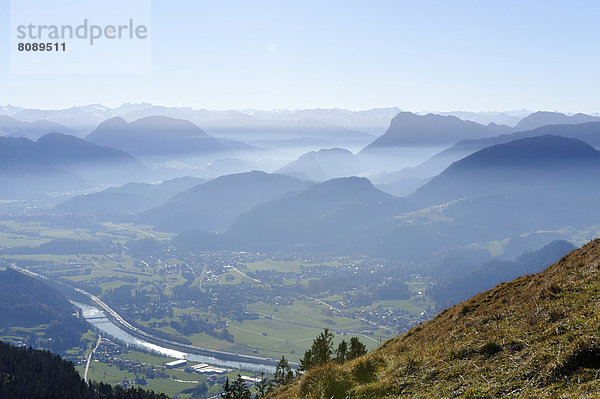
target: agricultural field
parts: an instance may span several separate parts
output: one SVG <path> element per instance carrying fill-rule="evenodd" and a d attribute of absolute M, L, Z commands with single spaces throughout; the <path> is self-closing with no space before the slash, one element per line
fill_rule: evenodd
<path fill-rule="evenodd" d="M 186 391 L 197 388 L 201 385 L 205 386 L 206 397 L 217 394 L 222 390 L 220 381 L 226 377 L 233 379 L 237 378 L 238 371 L 234 370 L 221 375 L 218 379 L 199 374 L 186 372 L 184 368 L 195 363 L 173 369 L 166 369 L 165 364 L 176 359 L 130 349 L 126 352 L 116 355 L 116 359 L 122 359 L 130 362 L 120 363 L 116 360 L 110 362 L 96 360 L 91 362 L 88 372 L 88 379 L 100 381 L 114 385 L 133 386 L 140 387 L 183 399 L 192 398 L 192 393 Z M 75 368 L 83 375 L 86 365 L 80 365 Z M 252 375 L 246 372 L 241 375 Z"/>
<path fill-rule="evenodd" d="M 46 223 L 34 221 L 20 222 L 0 221 L 0 261 L 7 265 L 14 264 L 52 279 L 57 279 L 101 298 L 129 322 L 156 336 L 205 348 L 277 359 L 283 356 L 296 363 L 310 346 L 314 337 L 327 328 L 336 334 L 335 343 L 356 336 L 371 350 L 410 327 L 427 319 L 434 305 L 427 295 L 428 281 L 405 270 L 403 265 L 364 258 L 324 258 L 313 256 L 279 258 L 264 253 L 212 253 L 188 254 L 180 252 L 170 246 L 172 235 L 156 232 L 147 226 L 105 223 L 77 229 L 51 227 Z M 89 376 L 117 382 L 132 379 L 130 374 L 115 371 L 115 365 L 103 365 L 93 361 Z M 160 378 L 161 388 L 173 393 L 182 384 Z"/>

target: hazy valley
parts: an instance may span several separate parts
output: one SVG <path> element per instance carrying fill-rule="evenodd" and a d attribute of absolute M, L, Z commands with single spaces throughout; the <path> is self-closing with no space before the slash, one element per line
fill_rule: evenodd
<path fill-rule="evenodd" d="M 60 110 L 42 110 L 2 107 L 0 122 L 0 265 L 5 268 L 0 300 L 0 340 L 17 345 L 49 349 L 74 362 L 81 376 L 108 383 L 147 388 L 180 398 L 207 397 L 221 393 L 226 377 L 234 382 L 240 372 L 256 394 L 263 370 L 271 380 L 283 355 L 293 369 L 302 368 L 312 340 L 326 329 L 333 331 L 331 357 L 340 343 L 358 338 L 371 353 L 357 359 L 318 364 L 272 393 L 273 397 L 362 397 L 472 395 L 537 395 L 556 388 L 558 375 L 568 379 L 563 388 L 580 393 L 595 387 L 596 360 L 580 360 L 582 350 L 596 351 L 592 326 L 568 335 L 585 314 L 597 317 L 587 293 L 595 287 L 597 241 L 557 261 L 597 237 L 600 227 L 597 203 L 600 198 L 600 117 L 542 112 L 520 113 L 410 113 L 394 108 L 363 111 L 324 109 L 285 111 L 210 111 L 129 103 L 114 109 L 97 105 Z M 503 383 L 493 369 L 507 367 L 513 359 L 512 383 Z M 549 338 L 544 319 L 561 329 L 556 338 Z M 555 340 L 565 346 L 564 354 L 549 349 Z M 172 368 L 167 363 L 184 358 L 188 361 Z M 480 378 L 468 364 L 482 368 Z M 439 366 L 446 360 L 454 372 Z M 588 382 L 574 387 L 576 377 Z"/>

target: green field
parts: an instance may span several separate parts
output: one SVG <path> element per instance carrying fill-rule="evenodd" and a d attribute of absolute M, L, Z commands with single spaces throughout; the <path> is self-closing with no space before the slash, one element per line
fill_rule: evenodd
<path fill-rule="evenodd" d="M 142 318 L 139 314 L 129 320 L 150 329 L 154 329 L 177 337 L 179 333 L 169 324 L 180 320 L 179 315 L 196 315 L 225 324 L 227 329 L 234 339 L 233 343 L 202 333 L 193 333 L 184 337 L 200 347 L 278 359 L 283 355 L 291 361 L 297 362 L 311 345 L 313 339 L 326 328 L 336 333 L 335 343 L 356 336 L 371 350 L 387 339 L 397 335 L 396 331 L 359 318 L 356 314 L 391 309 L 402 310 L 418 317 L 433 305 L 426 295 L 429 283 L 416 279 L 408 282 L 411 299 L 392 301 L 377 301 L 366 307 L 337 309 L 335 304 L 344 301 L 343 295 L 332 295 L 322 298 L 313 298 L 297 293 L 293 302 L 277 306 L 259 301 L 248 302 L 242 307 L 245 311 L 258 314 L 258 318 L 239 321 L 234 317 L 219 313 L 211 306 L 193 306 L 167 303 L 171 310 L 160 318 Z M 13 262 L 49 277 L 59 276 L 78 284 L 84 284 L 102 295 L 124 285 L 133 286 L 132 291 L 149 294 L 155 299 L 159 294 L 168 299 L 173 293 L 173 287 L 186 286 L 199 290 L 200 270 L 184 276 L 189 260 L 177 258 L 172 251 L 158 262 L 147 259 L 150 264 L 122 250 L 118 253 L 53 255 L 49 254 L 14 254 L 0 256 L 6 261 Z M 40 222 L 19 223 L 2 221 L 0 225 L 0 247 L 38 246 L 57 238 L 84 240 L 109 240 L 115 245 L 126 245 L 127 241 L 153 238 L 166 241 L 174 235 L 152 231 L 151 227 L 128 224 L 103 224 L 96 230 L 52 228 Z M 242 283 L 260 289 L 270 289 L 270 283 L 256 280 L 249 275 L 255 272 L 299 273 L 305 268 L 354 266 L 364 259 L 335 258 L 322 261 L 304 259 L 284 260 L 265 258 L 260 260 L 238 262 L 233 268 L 224 268 L 216 275 L 202 281 L 202 292 L 207 293 L 217 286 L 233 288 Z M 175 378 L 151 380 L 148 387 L 173 395 L 195 384 L 180 381 L 197 380 L 200 376 L 170 370 L 166 373 Z M 113 383 L 135 379 L 134 373 L 94 361 L 89 373 L 91 378 Z M 141 352 L 133 351 L 120 356 L 162 368 L 165 358 Z M 313 275 L 302 279 L 299 274 L 295 277 L 282 279 L 285 287 L 301 286 L 308 287 L 311 280 L 320 280 Z M 94 337 L 86 337 L 86 347 L 90 350 Z M 15 339 L 19 334 L 5 333 L 6 339 Z M 164 267 L 170 269 L 168 273 L 163 272 Z M 167 323 L 160 328 L 157 323 Z"/>
<path fill-rule="evenodd" d="M 88 378 L 91 380 L 102 381 L 106 383 L 143 387 L 145 389 L 150 389 L 156 392 L 162 392 L 170 396 L 176 395 L 180 398 L 191 398 L 190 394 L 180 393 L 187 389 L 193 388 L 204 382 L 207 382 L 207 377 L 199 374 L 184 372 L 183 367 L 176 369 L 166 369 L 164 364 L 176 359 L 156 355 L 134 350 L 130 350 L 129 352 L 118 356 L 118 357 L 144 363 L 144 368 L 153 367 L 157 373 L 166 374 L 166 378 L 161 378 L 147 379 L 147 385 L 134 384 L 136 378 L 144 378 L 145 374 L 142 372 L 132 372 L 128 370 L 121 370 L 116 366 L 109 365 L 96 361 L 92 361 L 88 373 Z M 221 384 L 212 385 L 208 383 L 208 396 L 218 394 L 221 390 Z M 237 372 L 234 370 L 226 374 L 231 380 L 237 378 Z M 83 376 L 85 366 L 77 366 L 79 373 Z M 253 375 L 249 373 L 241 373 L 244 375 Z M 195 364 L 190 362 L 188 365 Z"/>
<path fill-rule="evenodd" d="M 351 333 L 365 326 L 364 322 L 351 318 L 332 313 L 328 306 L 316 301 L 305 301 L 296 301 L 293 305 L 283 306 L 275 306 L 262 303 L 254 303 L 247 306 L 246 310 L 255 312 L 260 315 L 258 319 L 240 322 L 228 319 L 228 330 L 233 334 L 235 343 L 220 340 L 205 334 L 193 334 L 187 337 L 194 345 L 206 348 L 274 358 L 278 358 L 283 355 L 292 361 L 298 361 L 310 346 L 313 338 L 317 336 L 325 327 L 337 333 L 336 341 L 347 340 L 353 336 L 357 336 L 371 350 L 376 348 L 380 341 L 389 339 L 397 334 L 388 330 L 377 329 L 369 336 Z M 427 304 L 417 304 L 410 301 L 384 301 L 383 306 L 403 306 L 407 310 L 419 313 L 426 309 Z M 168 322 L 176 320 L 176 316 L 180 314 L 197 314 L 210 315 L 210 312 L 203 312 L 193 308 L 175 309 L 173 318 L 161 319 Z M 167 333 L 176 334 L 175 330 L 168 326 L 158 328 Z M 155 318 L 145 322 L 138 321 L 145 325 L 160 321 Z"/>

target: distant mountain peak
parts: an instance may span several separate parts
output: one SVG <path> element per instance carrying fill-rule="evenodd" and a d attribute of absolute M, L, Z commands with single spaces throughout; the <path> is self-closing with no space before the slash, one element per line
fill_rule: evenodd
<path fill-rule="evenodd" d="M 578 124 L 590 122 L 600 121 L 600 117 L 579 113 L 569 116 L 558 112 L 542 111 L 537 111 L 523 118 L 516 126 L 516 130 L 530 130 L 549 125 Z"/>
<path fill-rule="evenodd" d="M 98 129 L 103 128 L 105 129 L 108 128 L 122 127 L 127 125 L 128 123 L 121 117 L 117 116 L 109 119 L 99 124 Z"/>
<path fill-rule="evenodd" d="M 304 176 L 308 179 L 319 181 L 324 181 L 332 178 L 356 175 L 362 173 L 359 161 L 352 152 L 342 148 L 330 148 L 328 149 L 321 149 L 317 151 L 311 151 L 302 155 L 296 160 L 288 164 L 276 171 L 277 173 L 281 173 L 293 176 Z"/>
<path fill-rule="evenodd" d="M 55 140 L 59 140 L 80 141 L 82 142 L 86 140 L 84 140 L 71 135 L 66 134 L 58 132 L 50 132 L 52 133 L 48 133 L 36 140 L 37 143 L 41 143 L 50 141 Z"/>
<path fill-rule="evenodd" d="M 346 149 L 335 147 L 337 148 L 321 149 L 317 151 L 320 153 L 333 153 L 348 154 L 352 154 L 352 152 Z"/>
<path fill-rule="evenodd" d="M 130 123 L 132 125 L 137 125 L 152 129 L 162 129 L 167 128 L 171 129 L 175 128 L 182 129 L 188 129 L 200 135 L 207 136 L 207 135 L 202 129 L 192 122 L 187 120 L 161 115 L 153 115 L 145 117 L 136 120 Z"/>
<path fill-rule="evenodd" d="M 353 177 L 346 177 L 330 179 L 322 184 L 322 187 L 334 187 L 345 188 L 368 189 L 375 188 L 370 180 L 364 177 L 351 176 Z"/>
<path fill-rule="evenodd" d="M 507 126 L 490 125 L 485 126 L 475 122 L 462 120 L 452 115 L 442 115 L 430 113 L 423 115 L 419 115 L 409 112 L 399 112 L 392 120 L 389 127 L 385 133 L 366 147 L 361 152 L 366 153 L 379 149 L 407 146 L 434 145 L 450 145 L 468 138 L 478 138 L 489 137 L 513 130 Z"/>
<path fill-rule="evenodd" d="M 47 120 L 36 120 L 32 122 L 23 121 L 7 115 L 0 115 L 0 135 L 3 133 L 10 136 L 17 137 L 26 137 L 34 140 L 45 134 L 52 132 L 58 132 L 72 135 L 78 133 L 58 123 L 51 122 Z"/>
<path fill-rule="evenodd" d="M 162 155 L 179 154 L 212 151 L 225 151 L 227 148 L 226 144 L 211 136 L 195 124 L 189 121 L 160 115 L 152 115 L 127 123 L 122 117 L 115 117 L 103 122 L 85 138 L 97 144 L 121 149 L 138 156 L 149 155 Z"/>

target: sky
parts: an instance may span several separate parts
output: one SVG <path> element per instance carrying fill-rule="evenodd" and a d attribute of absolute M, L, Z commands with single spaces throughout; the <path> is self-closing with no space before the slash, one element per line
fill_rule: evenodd
<path fill-rule="evenodd" d="M 98 103 L 114 107 L 126 102 L 213 109 L 270 109 L 345 108 L 355 110 L 395 106 L 410 111 L 484 111 L 520 109 L 594 113 L 600 110 L 600 1 L 498 1 L 304 0 L 300 1 L 280 0 L 154 0 L 151 4 L 151 48 L 150 69 L 141 73 L 91 73 L 15 74 L 10 71 L 9 0 L 0 0 L 0 33 L 0 103 L 36 108 L 59 108 Z M 72 0 L 80 4 L 100 0 Z M 52 7 L 53 1 L 44 1 L 44 7 Z"/>

